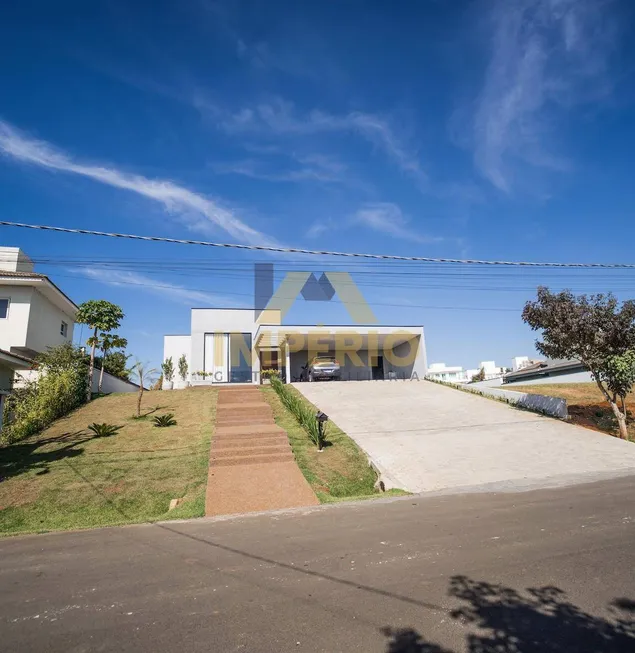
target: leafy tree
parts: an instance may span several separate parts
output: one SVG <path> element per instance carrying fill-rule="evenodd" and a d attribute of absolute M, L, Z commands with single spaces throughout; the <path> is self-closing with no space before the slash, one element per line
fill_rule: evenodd
<path fill-rule="evenodd" d="M 114 351 L 108 355 L 107 359 L 103 363 L 106 372 L 112 375 L 125 380 L 129 380 L 130 373 L 127 367 L 128 363 L 127 362 L 130 356 L 121 351 Z"/>
<path fill-rule="evenodd" d="M 634 379 L 633 366 L 635 343 L 635 300 L 624 301 L 621 306 L 611 293 L 575 296 L 568 290 L 552 294 L 547 287 L 538 287 L 536 301 L 526 303 L 521 317 L 531 328 L 542 332 L 542 340 L 536 341 L 536 348 L 542 354 L 553 359 L 576 359 L 581 361 L 590 371 L 601 392 L 610 405 L 618 424 L 620 437 L 628 440 L 625 397 L 632 387 Z M 622 399 L 621 410 L 617 402 L 618 397 Z"/>
<path fill-rule="evenodd" d="M 178 372 L 181 379 L 185 384 L 187 378 L 189 367 L 188 369 L 188 365 L 185 354 L 182 354 L 178 361 Z"/>
<path fill-rule="evenodd" d="M 128 342 L 126 338 L 123 338 L 116 334 L 102 333 L 100 345 L 103 353 L 103 355 L 100 373 L 98 392 L 101 393 L 102 389 L 104 369 L 106 364 L 108 351 L 112 349 L 123 349 L 127 346 Z"/>
<path fill-rule="evenodd" d="M 109 332 L 119 327 L 124 315 L 121 307 L 105 300 L 90 300 L 81 304 L 78 309 L 75 319 L 78 323 L 88 325 L 93 331 L 93 335 L 87 340 L 87 344 L 91 347 L 91 352 L 89 370 L 89 383 L 87 393 L 87 397 L 90 402 L 94 369 L 95 352 L 100 343 L 98 336 L 98 332 Z"/>
<path fill-rule="evenodd" d="M 163 378 L 168 382 L 172 382 L 174 375 L 174 369 L 173 360 L 171 356 L 162 363 L 161 367 L 163 374 Z"/>
<path fill-rule="evenodd" d="M 137 402 L 137 418 L 141 417 L 141 405 L 143 394 L 145 389 L 144 384 L 152 385 L 155 376 L 158 372 L 155 368 L 148 368 L 148 364 L 137 360 L 134 365 L 130 368 L 130 372 L 138 384 L 139 388 Z"/>

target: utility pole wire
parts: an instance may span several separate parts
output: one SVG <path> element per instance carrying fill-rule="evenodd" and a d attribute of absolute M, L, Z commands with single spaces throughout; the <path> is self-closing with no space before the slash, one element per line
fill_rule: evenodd
<path fill-rule="evenodd" d="M 144 236 L 129 234 L 104 232 L 92 230 L 68 228 L 54 226 L 38 225 L 5 221 L 0 221 L 0 225 L 6 226 L 67 233 L 137 240 L 233 249 L 326 256 L 351 257 L 357 258 L 454 264 L 561 268 L 635 269 L 635 264 L 615 263 L 568 263 L 483 260 L 470 259 L 436 258 L 413 256 L 400 256 L 396 255 L 310 250 L 297 248 L 239 244 L 235 243 L 219 243 L 187 239 L 181 239 L 153 236 Z"/>

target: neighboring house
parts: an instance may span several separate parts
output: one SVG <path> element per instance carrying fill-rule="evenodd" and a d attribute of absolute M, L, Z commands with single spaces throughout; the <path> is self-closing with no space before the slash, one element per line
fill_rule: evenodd
<path fill-rule="evenodd" d="M 466 371 L 467 380 L 468 382 L 483 369 L 485 373 L 484 381 L 490 380 L 502 377 L 505 372 L 505 368 L 496 366 L 495 361 L 481 361 L 477 369 L 470 369 Z"/>
<path fill-rule="evenodd" d="M 470 380 L 467 375 L 467 373 L 461 366 L 446 366 L 445 363 L 433 363 L 429 365 L 426 376 L 432 380 L 436 380 L 457 383 L 464 383 Z"/>
<path fill-rule="evenodd" d="M 269 311 L 267 324 L 256 322 L 254 309 L 191 309 L 191 333 L 187 335 L 165 335 L 164 340 L 164 360 L 171 357 L 175 368 L 174 388 L 179 388 L 188 383 L 195 385 L 214 383 L 260 383 L 260 369 L 277 369 L 287 382 L 299 380 L 310 357 L 316 353 L 336 356 L 341 364 L 341 380 L 373 380 L 400 378 L 423 378 L 426 373 L 426 359 L 423 327 L 361 325 L 279 325 L 279 311 Z M 177 374 L 178 360 L 184 353 L 190 370 L 185 384 Z"/>
<path fill-rule="evenodd" d="M 593 380 L 591 375 L 587 368 L 578 360 L 548 360 L 534 363 L 517 371 L 514 371 L 506 375 L 503 379 L 503 384 L 536 384 L 559 383 L 579 383 L 592 382 Z"/>
<path fill-rule="evenodd" d="M 13 356 L 14 360 L 5 359 L 0 361 L 0 376 L 3 381 L 1 390 L 7 391 L 11 389 L 5 385 L 8 379 L 13 379 L 14 372 L 25 369 L 24 363 L 48 348 L 68 342 L 72 342 L 74 322 L 77 306 L 45 275 L 34 272 L 32 262 L 19 248 L 7 247 L 0 247 L 0 349 Z"/>
<path fill-rule="evenodd" d="M 77 307 L 73 301 L 45 275 L 34 271 L 33 263 L 25 253 L 18 248 L 10 247 L 0 247 L 0 397 L 11 391 L 15 382 L 18 386 L 22 379 L 33 379 L 37 377 L 37 371 L 32 370 L 34 357 L 50 348 L 73 341 L 74 324 Z M 105 373 L 103 391 L 108 392 L 135 392 L 138 386 Z M 96 393 L 99 373 L 96 369 L 93 388 Z"/>

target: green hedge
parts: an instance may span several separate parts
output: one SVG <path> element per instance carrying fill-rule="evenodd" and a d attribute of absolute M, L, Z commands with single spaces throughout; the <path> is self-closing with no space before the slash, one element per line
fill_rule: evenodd
<path fill-rule="evenodd" d="M 2 441 L 8 443 L 20 440 L 41 431 L 55 420 L 67 414 L 85 402 L 88 382 L 88 370 L 83 361 L 76 360 L 48 361 L 40 366 L 41 375 L 37 381 L 29 381 L 24 387 L 16 389 L 7 398 L 4 407 Z"/>
<path fill-rule="evenodd" d="M 278 395 L 284 405 L 295 417 L 299 423 L 304 429 L 319 449 L 321 447 L 320 436 L 318 425 L 314 412 L 298 397 L 294 395 L 284 383 L 276 376 L 272 376 L 270 380 L 271 386 Z M 326 429 L 326 423 L 323 428 Z M 323 434 L 322 439 L 325 439 Z"/>

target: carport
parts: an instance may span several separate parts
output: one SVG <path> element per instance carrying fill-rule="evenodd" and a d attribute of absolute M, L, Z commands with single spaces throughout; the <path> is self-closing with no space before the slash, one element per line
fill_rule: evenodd
<path fill-rule="evenodd" d="M 256 334 L 255 343 L 261 362 L 261 368 L 279 369 L 288 383 L 300 381 L 303 376 L 303 370 L 315 355 L 333 355 L 341 365 L 341 381 L 424 378 L 425 372 L 425 348 L 422 327 L 395 327 L 370 325 L 340 326 L 293 326 L 261 325 Z"/>

